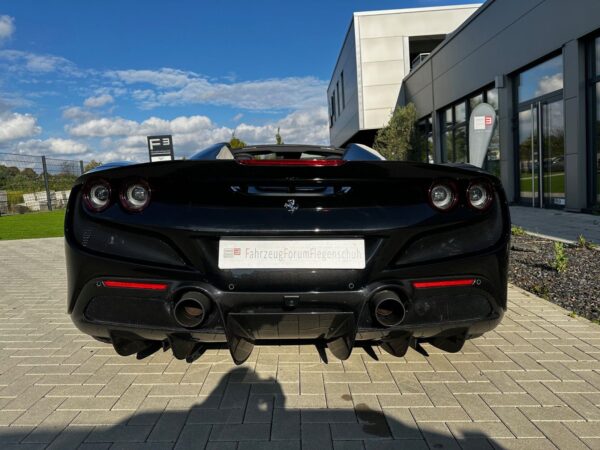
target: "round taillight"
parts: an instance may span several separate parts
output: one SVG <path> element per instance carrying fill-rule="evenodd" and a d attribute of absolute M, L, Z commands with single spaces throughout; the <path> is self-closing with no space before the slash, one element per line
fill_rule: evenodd
<path fill-rule="evenodd" d="M 483 183 L 474 183 L 469 186 L 467 193 L 467 201 L 469 205 L 475 209 L 479 210 L 483 210 L 487 209 L 490 205 L 492 201 L 493 197 L 492 192 L 490 188 L 487 184 Z"/>
<path fill-rule="evenodd" d="M 84 190 L 84 198 L 86 206 L 91 210 L 95 212 L 99 212 L 105 209 L 110 205 L 111 193 L 110 185 L 106 181 L 98 180 L 90 183 Z"/>
<path fill-rule="evenodd" d="M 136 212 L 142 211 L 149 204 L 150 200 L 151 191 L 147 183 L 143 181 L 137 181 L 126 186 L 121 192 L 120 199 L 123 207 L 129 211 Z"/>
<path fill-rule="evenodd" d="M 433 206 L 439 210 L 443 211 L 447 211 L 453 208 L 457 201 L 457 196 L 454 189 L 448 184 L 434 184 L 431 188 L 429 192 L 430 201 Z"/>

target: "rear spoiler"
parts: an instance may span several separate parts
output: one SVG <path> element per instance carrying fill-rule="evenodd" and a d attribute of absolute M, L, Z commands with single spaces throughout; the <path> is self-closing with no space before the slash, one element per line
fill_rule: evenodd
<path fill-rule="evenodd" d="M 349 143 L 344 149 L 330 148 L 325 149 L 332 154 L 326 159 L 339 159 L 347 161 L 382 161 L 386 159 L 379 153 L 373 149 L 363 144 L 353 143 Z M 220 142 L 197 152 L 188 159 L 193 160 L 227 160 L 236 159 L 236 153 L 246 154 L 243 149 L 232 149 L 228 142 Z M 261 146 L 256 147 L 248 147 L 247 154 L 251 155 L 253 151 Z"/>

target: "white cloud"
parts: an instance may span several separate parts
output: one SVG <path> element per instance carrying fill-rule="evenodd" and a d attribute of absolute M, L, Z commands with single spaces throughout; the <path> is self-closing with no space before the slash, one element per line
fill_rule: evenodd
<path fill-rule="evenodd" d="M 92 119 L 73 126 L 67 127 L 67 131 L 73 136 L 86 137 L 126 136 L 135 133 L 138 124 L 134 121 L 128 120 L 118 117 L 114 118 L 106 118 Z"/>
<path fill-rule="evenodd" d="M 18 153 L 25 154 L 33 154 L 50 155 L 74 157 L 89 154 L 91 150 L 85 143 L 69 139 L 55 138 L 50 138 L 45 140 L 37 139 L 31 139 L 17 143 L 14 148 Z"/>
<path fill-rule="evenodd" d="M 324 106 L 326 82 L 314 77 L 290 77 L 227 83 L 211 81 L 206 77 L 190 72 L 186 72 L 168 68 L 157 70 L 128 70 L 107 72 L 107 76 L 127 85 L 150 85 L 154 89 L 144 88 L 135 89 L 132 94 L 141 107 L 148 109 L 166 105 L 199 104 L 226 105 L 252 110 L 291 110 Z"/>
<path fill-rule="evenodd" d="M 550 93 L 563 88 L 563 73 L 559 73 L 549 76 L 544 76 L 539 80 L 535 95 L 537 97 L 545 94 Z"/>
<path fill-rule="evenodd" d="M 78 76 L 82 74 L 73 63 L 67 59 L 59 56 L 51 55 L 42 55 L 23 51 L 6 49 L 8 50 L 0 50 L 0 61 L 4 61 L 10 63 L 8 69 L 13 72 L 25 71 L 42 74 L 46 74 L 52 72 L 62 72 L 74 76 Z"/>
<path fill-rule="evenodd" d="M 181 116 L 171 120 L 152 117 L 140 122 L 119 117 L 110 117 L 96 118 L 72 125 L 66 128 L 73 138 L 84 139 L 100 139 L 100 153 L 95 157 L 107 162 L 109 154 L 118 159 L 145 160 L 147 155 L 147 135 L 172 134 L 177 156 L 186 156 L 213 143 L 229 140 L 234 131 L 236 136 L 250 144 L 270 143 L 275 141 L 274 137 L 279 127 L 285 143 L 327 144 L 329 135 L 327 123 L 327 111 L 324 107 L 311 110 L 296 111 L 279 120 L 260 125 L 241 123 L 235 129 L 217 125 L 209 117 L 200 115 L 188 116 Z"/>
<path fill-rule="evenodd" d="M 127 84 L 134 84 L 143 83 L 165 88 L 176 87 L 182 87 L 188 84 L 190 80 L 194 79 L 197 75 L 192 72 L 187 72 L 175 69 L 167 68 L 163 68 L 158 70 L 125 70 L 111 71 L 107 72 L 107 76 L 124 82 Z"/>
<path fill-rule="evenodd" d="M 96 108 L 101 107 L 114 102 L 114 98 L 108 94 L 103 94 L 101 95 L 95 96 L 87 98 L 84 102 L 84 106 L 91 108 Z"/>
<path fill-rule="evenodd" d="M 6 41 L 11 38 L 14 33 L 16 28 L 14 24 L 14 18 L 10 16 L 6 15 L 0 15 L 0 43 Z"/>
<path fill-rule="evenodd" d="M 40 133 L 41 129 L 37 124 L 36 118 L 28 114 L 23 114 L 12 112 L 6 112 L 0 115 L 0 143 L 6 142 L 33 136 L 34 135 Z"/>
<path fill-rule="evenodd" d="M 67 107 L 64 109 L 62 114 L 63 118 L 74 121 L 79 122 L 92 119 L 95 117 L 94 114 L 81 107 L 77 106 Z"/>
<path fill-rule="evenodd" d="M 237 126 L 235 130 L 236 136 L 249 143 L 267 143 L 274 142 L 274 137 L 278 128 L 285 143 L 314 144 L 327 144 L 329 140 L 329 131 L 327 123 L 327 109 L 323 107 L 314 110 L 304 111 L 296 111 L 277 121 L 264 125 L 251 125 L 243 123 Z"/>

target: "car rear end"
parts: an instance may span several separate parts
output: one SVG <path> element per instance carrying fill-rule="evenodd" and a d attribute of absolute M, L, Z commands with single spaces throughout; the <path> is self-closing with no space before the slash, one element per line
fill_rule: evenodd
<path fill-rule="evenodd" d="M 176 357 L 191 359 L 210 343 L 226 342 L 236 363 L 246 361 L 254 345 L 266 340 L 313 340 L 344 360 L 358 341 L 369 341 L 400 357 L 411 342 L 427 341 L 447 351 L 459 351 L 465 339 L 480 335 L 498 325 L 506 308 L 506 285 L 510 223 L 505 195 L 498 179 L 482 171 L 414 163 L 375 161 L 346 161 L 339 158 L 277 160 L 252 158 L 220 161 L 182 161 L 124 166 L 87 174 L 79 179 L 69 200 L 65 228 L 69 289 L 69 312 L 79 329 L 105 342 L 111 342 L 119 354 L 148 353 L 161 347 L 172 349 Z"/>

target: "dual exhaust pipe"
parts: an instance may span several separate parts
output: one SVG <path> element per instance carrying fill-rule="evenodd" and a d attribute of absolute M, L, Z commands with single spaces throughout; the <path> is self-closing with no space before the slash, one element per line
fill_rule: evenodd
<path fill-rule="evenodd" d="M 211 308 L 211 301 L 207 296 L 200 292 L 196 291 L 188 291 L 182 295 L 180 299 L 175 305 L 173 311 L 173 316 L 176 322 L 181 326 L 185 328 L 194 328 L 200 325 L 209 315 Z"/>
<path fill-rule="evenodd" d="M 181 326 L 185 328 L 194 328 L 202 324 L 211 311 L 211 299 L 202 293 L 197 291 L 188 291 L 182 295 L 175 305 L 173 311 L 173 316 L 176 322 Z M 379 324 L 385 327 L 389 327 L 396 326 L 403 322 L 406 314 L 405 304 L 396 292 L 389 290 L 382 290 L 373 295 L 371 301 L 374 317 Z"/>
<path fill-rule="evenodd" d="M 389 327 L 396 326 L 403 322 L 406 314 L 406 309 L 404 303 L 398 295 L 398 294 L 390 290 L 382 290 L 373 295 L 371 302 L 373 306 L 373 315 L 379 324 L 385 327 Z"/>

